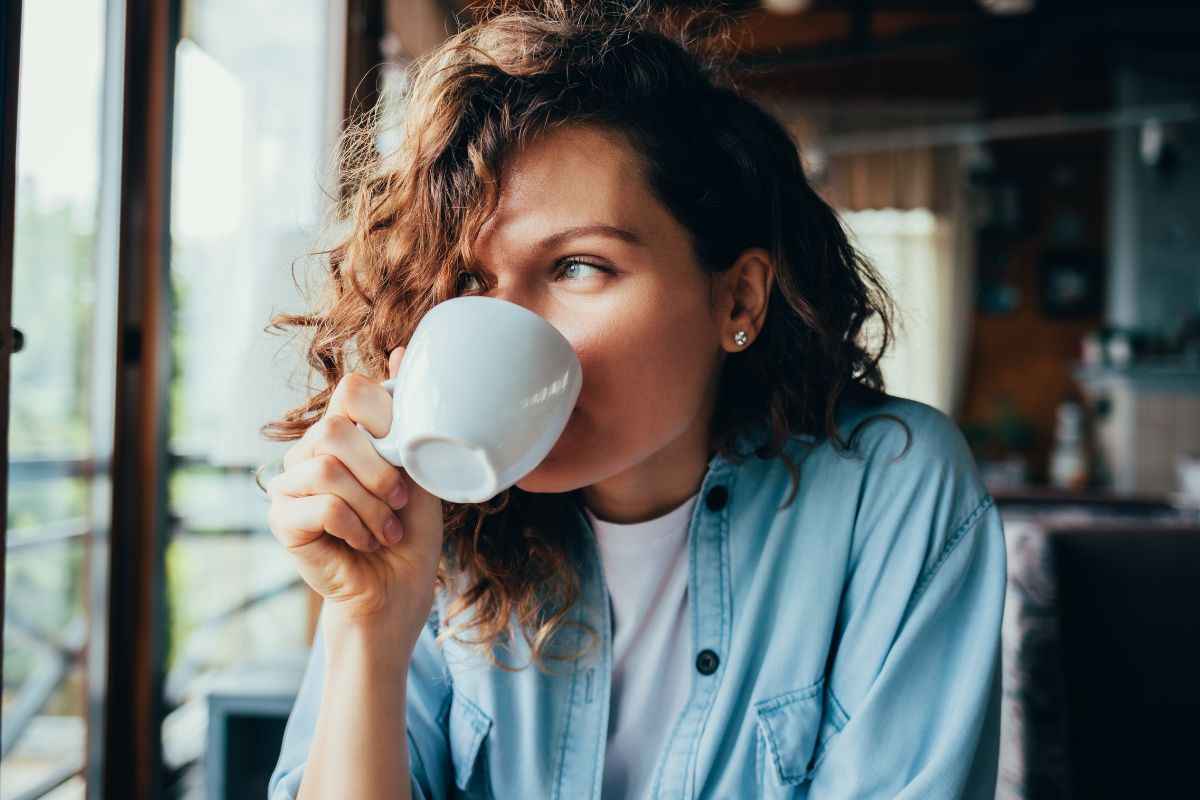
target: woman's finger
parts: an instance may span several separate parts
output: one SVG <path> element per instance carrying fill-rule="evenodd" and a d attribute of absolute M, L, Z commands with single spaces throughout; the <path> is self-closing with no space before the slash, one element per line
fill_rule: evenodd
<path fill-rule="evenodd" d="M 385 436 L 390 428 L 392 416 L 393 402 L 392 395 L 377 382 L 357 373 L 349 373 L 340 380 L 331 397 L 325 412 L 326 417 L 339 414 L 347 416 L 354 422 L 362 424 L 364 428 L 377 437 Z"/>
<path fill-rule="evenodd" d="M 371 532 L 381 545 L 389 546 L 400 541 L 402 525 L 392 508 L 365 488 L 338 457 L 330 454 L 320 454 L 298 464 L 272 479 L 268 491 L 273 496 L 283 495 L 293 497 L 327 494 L 335 495 L 347 503 Z"/>
<path fill-rule="evenodd" d="M 366 430 L 376 437 L 384 436 L 390 430 L 393 400 L 386 389 L 364 376 L 350 372 L 340 380 L 334 390 L 321 419 L 308 428 L 297 443 L 288 450 L 284 457 L 284 469 L 290 469 L 294 464 L 312 457 L 316 440 L 327 434 L 320 426 L 333 417 L 346 417 L 353 423 L 361 423 Z M 364 482 L 365 487 L 371 488 L 370 483 Z"/>
<path fill-rule="evenodd" d="M 382 458 L 368 439 L 366 434 L 348 417 L 338 414 L 327 415 L 312 426 L 308 440 L 297 452 L 292 464 L 285 464 L 285 475 L 306 461 L 324 455 L 332 455 L 342 462 L 363 488 L 393 509 L 399 509 L 407 502 L 408 494 L 404 476 L 399 469 Z"/>
<path fill-rule="evenodd" d="M 398 372 L 406 347 L 399 346 L 390 351 L 389 356 L 389 377 L 395 377 Z"/>
<path fill-rule="evenodd" d="M 326 533 L 344 541 L 354 549 L 365 552 L 373 552 L 379 549 L 379 545 L 369 530 L 345 501 L 334 495 L 325 494 L 281 498 L 272 504 L 269 514 L 271 530 L 279 541 L 290 551 L 297 551 L 311 544 Z"/>

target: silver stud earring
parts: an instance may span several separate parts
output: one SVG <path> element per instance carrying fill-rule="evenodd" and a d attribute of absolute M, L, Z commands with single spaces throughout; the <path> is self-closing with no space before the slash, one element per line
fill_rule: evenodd
<path fill-rule="evenodd" d="M 742 347 L 746 345 L 748 341 L 748 334 L 743 330 L 738 330 L 734 336 L 734 342 L 738 347 Z"/>

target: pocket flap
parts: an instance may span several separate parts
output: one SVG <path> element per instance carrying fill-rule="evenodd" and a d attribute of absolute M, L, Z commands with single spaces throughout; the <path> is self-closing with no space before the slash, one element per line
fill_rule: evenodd
<path fill-rule="evenodd" d="M 812 759 L 822 719 L 824 677 L 814 683 L 755 703 L 757 722 L 767 750 L 767 756 L 780 782 L 786 785 L 800 784 L 810 776 Z"/>
<path fill-rule="evenodd" d="M 451 702 L 448 723 L 448 735 L 456 785 L 461 791 L 466 789 L 473 773 L 479 749 L 492 726 L 492 718 L 481 708 L 467 697 L 455 693 Z"/>

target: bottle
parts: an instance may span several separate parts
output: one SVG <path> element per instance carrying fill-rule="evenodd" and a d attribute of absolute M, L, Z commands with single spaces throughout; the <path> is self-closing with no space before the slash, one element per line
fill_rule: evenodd
<path fill-rule="evenodd" d="M 1089 467 L 1086 448 L 1083 423 L 1084 419 L 1082 407 L 1075 401 L 1068 400 L 1059 404 L 1056 413 L 1055 442 L 1051 455 L 1049 470 L 1051 484 L 1056 488 L 1072 490 L 1081 490 L 1087 486 Z"/>

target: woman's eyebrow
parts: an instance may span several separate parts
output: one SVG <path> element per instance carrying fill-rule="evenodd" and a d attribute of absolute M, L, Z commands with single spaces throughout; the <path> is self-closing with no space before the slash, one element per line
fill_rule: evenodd
<path fill-rule="evenodd" d="M 645 241 L 637 234 L 632 231 L 612 225 L 597 223 L 579 226 L 575 226 L 561 230 L 537 242 L 533 247 L 539 251 L 550 250 L 572 239 L 592 235 L 607 236 L 637 247 L 647 247 Z M 474 268 L 485 274 L 494 276 L 493 271 L 481 263 L 477 263 Z"/>
<path fill-rule="evenodd" d="M 571 239 L 592 235 L 608 236 L 635 246 L 645 246 L 643 240 L 635 233 L 626 229 L 606 224 L 591 224 L 563 229 L 541 240 L 538 245 L 539 249 L 551 249 Z"/>

